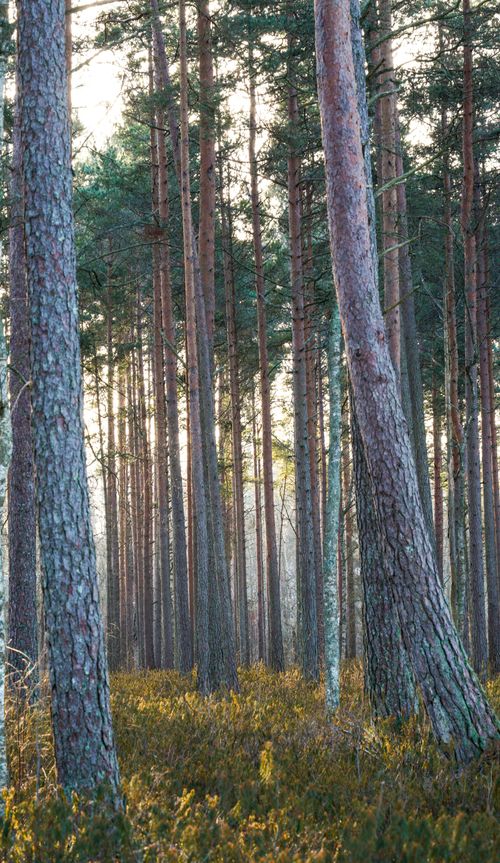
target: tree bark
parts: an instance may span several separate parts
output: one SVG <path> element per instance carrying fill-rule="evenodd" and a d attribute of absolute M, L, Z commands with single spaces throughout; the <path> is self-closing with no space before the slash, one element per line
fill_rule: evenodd
<path fill-rule="evenodd" d="M 71 189 L 70 130 L 68 114 L 64 32 L 64 1 L 49 4 L 18 2 L 19 64 L 22 112 L 21 117 L 25 190 L 26 242 L 31 315 L 33 389 L 32 402 L 44 602 L 49 656 L 52 721 L 58 780 L 67 789 L 93 789 L 99 782 L 109 782 L 117 800 L 119 777 L 113 739 L 103 630 L 100 616 L 94 543 L 90 524 L 82 416 L 82 394 Z"/>
<path fill-rule="evenodd" d="M 469 665 L 451 620 L 446 600 L 439 582 L 432 546 L 426 529 L 410 443 L 398 391 L 398 382 L 391 360 L 376 286 L 369 226 L 365 176 L 352 50 L 350 14 L 348 0 L 316 0 L 315 11 L 318 82 L 323 139 L 326 157 L 327 195 L 334 274 L 357 417 L 379 524 L 383 532 L 385 557 L 392 571 L 390 589 L 394 596 L 405 645 L 438 742 L 453 749 L 457 760 L 465 761 L 481 753 L 500 735 L 497 722 Z"/>
<path fill-rule="evenodd" d="M 362 450 L 355 414 L 355 406 L 351 397 L 353 447 L 360 560 L 363 595 L 363 636 L 365 664 L 365 684 L 374 713 L 379 716 L 394 716 L 399 720 L 407 718 L 416 708 L 415 688 L 403 642 L 394 599 L 389 587 L 391 576 L 384 558 L 383 537 L 377 520 L 367 463 Z M 365 55 L 360 26 L 359 0 L 351 0 L 352 45 L 357 94 L 357 104 L 360 116 L 361 138 L 367 194 L 367 207 L 373 270 L 378 291 L 378 261 L 371 159 L 370 152 L 370 135 L 365 76 Z"/>
<path fill-rule="evenodd" d="M 21 699 L 34 693 L 38 677 L 38 637 L 36 595 L 36 527 L 33 440 L 31 421 L 31 397 L 30 320 L 24 239 L 24 200 L 20 127 L 20 107 L 18 90 L 14 114 L 12 166 L 10 188 L 9 268 L 10 298 L 10 368 L 9 381 L 12 429 L 12 455 L 9 478 L 8 514 L 9 526 L 9 598 L 8 607 L 7 666 L 10 679 Z M 7 7 L 0 6 L 0 21 L 2 48 L 0 61 L 5 68 L 4 47 L 8 45 L 8 32 Z M 3 80 L 0 80 L 0 90 L 3 105 Z M 0 113 L 3 119 L 3 106 Z"/>

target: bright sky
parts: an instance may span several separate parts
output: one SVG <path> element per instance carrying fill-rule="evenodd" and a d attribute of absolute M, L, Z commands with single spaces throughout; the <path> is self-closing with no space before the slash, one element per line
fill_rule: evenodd
<path fill-rule="evenodd" d="M 74 58 L 74 72 L 72 78 L 72 86 L 73 106 L 84 129 L 74 149 L 77 153 L 82 147 L 82 156 L 85 145 L 101 147 L 112 133 L 114 128 L 121 118 L 122 104 L 122 73 L 118 52 L 104 51 L 100 53 L 92 49 L 85 56 Z M 73 31 L 75 42 L 80 35 L 87 35 L 96 29 L 96 19 L 103 9 L 98 7 L 73 15 Z M 107 10 L 123 5 L 118 2 L 105 7 Z M 80 5 L 76 0 L 75 6 Z"/>
<path fill-rule="evenodd" d="M 76 144 L 75 154 L 85 156 L 85 152 L 88 147 L 102 147 L 120 121 L 123 107 L 123 75 L 122 60 L 119 50 L 99 52 L 91 49 L 86 55 L 75 57 L 72 85 L 73 91 L 73 106 L 84 129 Z M 396 63 L 406 66 L 413 64 L 418 54 L 427 51 L 432 44 L 427 27 L 410 35 L 406 34 L 397 41 L 395 48 Z M 108 11 L 123 6 L 123 2 L 117 0 L 73 15 L 73 30 L 75 41 L 81 35 L 89 35 L 96 26 L 97 17 L 104 11 Z M 248 112 L 248 101 L 246 93 L 242 90 L 233 93 L 229 100 L 229 107 L 237 113 L 243 110 L 246 116 Z M 420 128 L 411 131 L 419 137 L 426 133 Z M 75 0 L 74 5 L 86 5 L 86 0 Z"/>

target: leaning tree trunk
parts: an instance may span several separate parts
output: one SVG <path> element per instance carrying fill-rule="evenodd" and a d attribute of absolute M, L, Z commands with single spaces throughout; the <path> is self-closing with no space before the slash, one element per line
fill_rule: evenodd
<path fill-rule="evenodd" d="M 363 453 L 355 413 L 355 406 L 351 397 L 353 419 L 352 430 L 356 492 L 356 509 L 360 550 L 361 577 L 363 592 L 363 629 L 365 686 L 375 715 L 383 717 L 394 716 L 400 720 L 408 717 L 417 708 L 415 689 L 405 649 L 392 593 L 389 584 L 391 577 L 383 551 L 383 538 L 377 521 L 367 463 Z M 356 83 L 358 109 L 360 114 L 361 138 L 367 194 L 367 205 L 373 270 L 376 280 L 378 276 L 378 261 L 375 222 L 375 204 L 373 192 L 368 109 L 366 96 L 365 55 L 360 26 L 360 10 L 358 0 L 351 0 L 352 46 Z"/>
<path fill-rule="evenodd" d="M 437 573 L 437 568 L 422 509 L 412 451 L 398 391 L 398 383 L 390 355 L 376 285 L 370 237 L 365 176 L 352 50 L 349 0 L 316 0 L 315 11 L 318 83 L 323 137 L 326 159 L 327 195 L 334 274 L 358 422 L 380 529 L 384 532 L 384 554 L 392 574 L 391 584 L 405 644 L 436 738 L 442 746 L 453 747 L 457 760 L 464 762 L 484 751 L 499 735 L 499 725 L 469 664 L 451 620 L 449 609 Z"/>
<path fill-rule="evenodd" d="M 65 788 L 91 789 L 105 780 L 117 796 L 119 777 L 112 730 L 107 666 L 99 602 L 94 543 L 90 520 L 82 415 L 82 390 L 73 227 L 69 128 L 64 32 L 64 0 L 55 0 L 50 4 L 18 2 L 19 66 L 25 195 L 26 243 L 31 310 L 33 388 L 32 393 L 35 456 L 44 601 L 49 657 L 52 721 L 58 779 Z"/>
<path fill-rule="evenodd" d="M 9 381 L 12 421 L 12 457 L 9 476 L 8 518 L 9 522 L 9 586 L 7 656 L 10 680 L 22 698 L 33 692 L 37 682 L 38 635 L 36 597 L 36 527 L 33 440 L 31 421 L 31 377 L 29 308 L 24 237 L 24 201 L 19 106 L 16 101 L 13 134 L 13 152 L 10 191 L 9 268 L 10 298 L 10 370 Z M 0 105 L 0 123 L 4 111 Z"/>

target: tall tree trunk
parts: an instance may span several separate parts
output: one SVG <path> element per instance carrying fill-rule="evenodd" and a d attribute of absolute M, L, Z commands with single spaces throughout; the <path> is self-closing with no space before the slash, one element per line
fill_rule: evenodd
<path fill-rule="evenodd" d="M 391 33 L 392 29 L 392 19 L 391 0 L 378 0 L 380 29 L 380 52 L 381 70 L 379 76 L 381 151 L 381 174 L 379 181 L 382 187 L 388 186 L 382 193 L 382 224 L 384 259 L 384 297 L 386 326 L 391 356 L 398 380 L 401 373 L 401 363 L 400 304 L 398 237 L 398 199 L 397 188 L 394 182 L 397 176 L 396 153 L 396 89 L 394 77 L 394 62 Z"/>
<path fill-rule="evenodd" d="M 292 339 L 295 455 L 297 518 L 299 604 L 300 602 L 298 633 L 299 652 L 303 673 L 310 679 L 317 680 L 319 676 L 319 658 L 316 575 L 308 422 L 306 351 L 304 321 L 304 285 L 302 259 L 302 222 L 300 180 L 300 160 L 296 152 L 294 138 L 297 134 L 299 115 L 297 92 L 294 84 L 293 57 L 294 39 L 288 35 L 288 113 L 290 141 L 288 155 L 289 242 L 290 246 L 292 303 Z"/>
<path fill-rule="evenodd" d="M 488 653 L 490 673 L 495 674 L 500 671 L 500 629 L 498 563 L 495 533 L 495 522 L 492 439 L 492 430 L 490 415 L 494 413 L 494 405 L 491 400 L 491 395 L 488 347 L 489 334 L 488 330 L 486 246 L 486 221 L 482 213 L 478 228 L 478 294 L 477 317 L 477 335 L 479 352 L 481 396 L 481 431 L 482 453 L 485 554 L 487 585 L 488 637 Z"/>
<path fill-rule="evenodd" d="M 284 661 L 281 614 L 281 595 L 278 568 L 274 499 L 272 440 L 271 393 L 267 337 L 267 329 L 265 295 L 265 285 L 256 148 L 256 86 L 252 50 L 249 45 L 250 109 L 249 134 L 249 155 L 251 187 L 252 222 L 255 268 L 255 279 L 257 307 L 260 386 L 262 425 L 262 456 L 266 549 L 266 571 L 269 599 L 268 620 L 269 642 L 269 663 L 273 669 L 280 671 L 284 670 Z"/>
<path fill-rule="evenodd" d="M 315 559 L 316 599 L 318 630 L 318 648 L 321 662 L 324 657 L 324 625 L 322 548 L 320 493 L 318 471 L 318 426 L 319 404 L 316 363 L 320 355 L 317 351 L 313 317 L 315 309 L 313 270 L 313 185 L 308 183 L 305 194 L 306 210 L 305 214 L 304 247 L 305 256 L 304 269 L 305 290 L 304 303 L 304 326 L 306 375 L 308 439 L 311 483 L 311 501 Z"/>
<path fill-rule="evenodd" d="M 240 639 L 240 662 L 245 665 L 250 663 L 250 651 L 248 610 L 244 498 L 240 384 L 239 379 L 238 346 L 236 322 L 236 305 L 234 275 L 232 261 L 232 247 L 230 210 L 231 202 L 224 202 L 222 168 L 221 170 L 220 186 L 224 276 L 226 309 L 226 319 L 229 365 L 229 372 L 231 407 L 232 445 L 236 555 L 236 579 L 238 586 L 238 627 Z"/>
<path fill-rule="evenodd" d="M 18 3 L 19 70 L 25 191 L 26 245 L 30 292 L 33 382 L 32 400 L 39 525 L 43 575 L 43 589 L 49 657 L 52 720 L 58 780 L 67 789 L 92 789 L 100 782 L 107 781 L 117 796 L 119 777 L 113 740 L 104 637 L 100 614 L 94 544 L 90 521 L 82 416 L 82 394 L 72 208 L 70 146 L 64 35 L 64 0 L 57 0 L 48 7 L 25 2 Z M 40 122 L 39 118 L 51 117 L 50 122 Z"/>
<path fill-rule="evenodd" d="M 432 393 L 433 431 L 433 451 L 434 473 L 434 519 L 436 542 L 436 553 L 438 574 L 442 584 L 443 582 L 443 493 L 441 476 L 442 466 L 441 418 L 441 410 L 436 373 L 434 370 Z"/>
<path fill-rule="evenodd" d="M 159 196 L 158 215 L 163 241 L 159 245 L 160 256 L 162 335 L 165 344 L 165 374 L 172 519 L 172 534 L 175 608 L 176 664 L 181 672 L 189 672 L 193 664 L 193 648 L 189 606 L 188 571 L 183 485 L 180 454 L 176 340 L 172 295 L 172 284 L 169 246 L 165 235 L 168 230 L 169 215 L 168 164 L 164 129 L 165 117 L 164 111 L 160 105 L 157 110 L 158 187 Z M 164 51 L 161 30 L 156 22 L 154 27 L 155 53 L 155 85 L 158 93 L 165 93 L 168 87 L 168 81 L 165 77 Z"/>
<path fill-rule="evenodd" d="M 170 582 L 170 548 L 167 473 L 168 468 L 163 335 L 162 306 L 162 282 L 161 249 L 159 244 L 155 243 L 152 248 L 153 262 L 153 332 L 154 352 L 153 373 L 155 412 L 155 434 L 156 454 L 155 475 L 158 507 L 159 563 L 159 582 L 155 593 L 154 634 L 155 663 L 157 667 L 173 668 L 174 662 L 174 646 L 171 591 Z M 161 135 L 160 117 L 152 110 L 150 137 L 152 181 L 152 213 L 154 221 L 157 225 L 160 239 L 162 235 L 160 204 L 166 192 L 160 193 L 160 180 L 166 183 L 165 164 L 160 176 L 160 156 L 164 161 L 165 155 L 163 150 L 160 154 L 159 139 Z M 150 94 L 154 93 L 154 75 L 151 51 L 150 82 Z"/>
<path fill-rule="evenodd" d="M 492 453 L 493 486 L 494 496 L 495 522 L 495 528 L 497 555 L 497 564 L 500 568 L 500 492 L 499 465 L 497 443 L 497 438 L 495 390 L 495 382 L 493 364 L 492 339 L 488 338 L 487 342 L 488 350 L 489 379 L 490 387 L 490 403 L 492 407 L 490 414 Z M 487 321 L 491 320 L 490 319 L 489 301 L 487 297 Z M 500 589 L 500 573 L 499 575 L 499 591 Z"/>
<path fill-rule="evenodd" d="M 344 516 L 345 567 L 346 605 L 346 659 L 356 659 L 356 620 L 354 574 L 353 527 L 353 504 L 354 500 L 352 492 L 350 451 L 349 446 L 349 418 L 347 408 L 344 417 L 344 439 L 342 449 L 343 512 Z"/>
<path fill-rule="evenodd" d="M 198 690 L 207 695 L 211 688 L 209 673 L 209 623 L 208 614 L 209 568 L 208 543 L 209 538 L 204 469 L 200 401 L 200 388 L 196 331 L 197 327 L 194 246 L 192 219 L 189 160 L 188 87 L 186 18 L 185 1 L 180 0 L 179 7 L 180 29 L 180 64 L 181 86 L 180 108 L 181 154 L 181 191 L 184 249 L 184 269 L 186 300 L 187 353 L 191 452 L 193 491 L 193 505 L 196 511 L 196 649 Z"/>
<path fill-rule="evenodd" d="M 255 388 L 252 386 L 252 432 L 253 454 L 254 493 L 255 515 L 256 570 L 257 577 L 258 651 L 258 659 L 262 662 L 266 662 L 266 636 L 265 613 L 265 593 L 262 538 L 262 512 L 261 489 L 261 468 L 257 427 L 255 396 Z"/>
<path fill-rule="evenodd" d="M 473 134 L 473 84 L 471 32 L 471 16 L 469 0 L 463 0 L 464 38 L 463 53 L 463 181 L 461 223 L 464 245 L 465 315 L 465 358 L 467 489 L 469 540 L 469 572 L 472 658 L 475 671 L 484 679 L 487 669 L 487 649 L 484 574 L 482 548 L 481 483 L 478 417 L 477 315 L 477 255 L 473 219 L 474 175 Z"/>
<path fill-rule="evenodd" d="M 140 536 L 140 551 L 142 559 L 142 567 L 140 585 L 140 604 L 142 624 L 141 635 L 144 653 L 144 668 L 151 669 L 157 667 L 154 651 L 153 630 L 153 570 L 152 547 L 152 473 L 147 418 L 146 385 L 145 374 L 141 292 L 138 288 L 137 297 L 137 376 L 138 414 L 137 420 L 138 432 L 138 451 L 141 464 L 141 480 L 136 487 L 142 499 L 142 518 L 139 526 Z"/>
<path fill-rule="evenodd" d="M 126 421 L 126 372 L 123 358 L 119 367 L 118 388 L 119 393 L 118 416 L 118 465 L 119 532 L 120 618 L 120 665 L 124 668 L 128 668 L 129 646 L 129 634 L 127 624 L 128 603 L 130 602 L 130 595 L 128 589 L 130 575 L 129 571 L 130 561 L 130 538 L 128 532 L 129 506 L 129 484 Z"/>
<path fill-rule="evenodd" d="M 341 381 L 340 374 L 341 352 L 341 332 L 338 308 L 334 303 L 329 324 L 328 342 L 329 436 L 328 486 L 328 493 L 325 526 L 323 586 L 324 602 L 325 672 L 326 705 L 328 709 L 334 710 L 339 706 L 340 696 L 340 642 L 338 588 L 338 529 L 341 492 Z"/>
<path fill-rule="evenodd" d="M 113 336 L 113 322 L 111 272 L 111 266 L 108 272 L 107 303 L 107 361 L 108 369 L 107 392 L 107 487 L 106 532 L 107 562 L 107 645 L 110 670 L 114 671 L 118 668 L 120 655 L 120 629 L 119 564 L 118 517 L 117 482 L 115 443 L 115 423 L 114 402 L 115 368 Z"/>
<path fill-rule="evenodd" d="M 452 623 L 445 597 L 439 582 L 432 546 L 426 529 L 411 448 L 398 391 L 398 384 L 387 343 L 374 272 L 367 204 L 365 175 L 352 49 L 349 2 L 341 0 L 332 5 L 325 0 L 316 0 L 315 9 L 318 84 L 327 174 L 327 194 L 334 273 L 358 424 L 380 528 L 383 532 L 385 557 L 393 572 L 391 584 L 405 645 L 437 739 L 442 745 L 453 746 L 457 760 L 466 761 L 483 751 L 499 734 L 497 722 L 471 669 Z"/>
<path fill-rule="evenodd" d="M 389 586 L 391 574 L 384 557 L 383 540 L 374 505 L 367 462 L 362 451 L 355 414 L 355 406 L 351 397 L 351 408 L 353 417 L 352 434 L 356 491 L 356 509 L 360 550 L 361 579 L 363 590 L 363 628 L 365 667 L 365 685 L 375 714 L 379 716 L 393 716 L 405 720 L 416 708 L 415 689 L 402 637 L 393 596 Z M 351 0 L 350 8 L 352 24 L 352 46 L 357 95 L 357 103 L 360 116 L 361 138 L 367 194 L 367 209 L 373 270 L 378 291 L 378 261 L 371 159 L 370 152 L 370 136 L 365 77 L 365 55 L 360 26 L 360 10 L 358 0 Z"/>
<path fill-rule="evenodd" d="M 445 366 L 447 397 L 447 421 L 449 445 L 448 462 L 448 530 L 450 550 L 451 578 L 451 602 L 454 620 L 459 633 L 464 640 L 468 630 L 465 612 L 466 580 L 464 518 L 464 434 L 461 420 L 458 384 L 459 376 L 459 366 L 455 295 L 454 260 L 454 238 L 451 211 L 451 183 L 448 154 L 445 153 L 443 164 L 443 219 L 446 227 L 444 244 L 445 262 L 444 301 L 445 313 Z M 444 141 L 448 126 L 446 112 L 443 110 L 441 118 L 441 133 Z"/>
<path fill-rule="evenodd" d="M 9 596 L 8 609 L 7 664 L 10 678 L 22 699 L 36 688 L 38 676 L 38 639 L 36 593 L 36 534 L 35 489 L 31 408 L 30 319 L 24 238 L 24 200 L 18 90 L 14 115 L 12 167 L 10 189 L 9 267 L 10 299 L 10 370 L 9 381 L 12 428 L 12 457 L 9 476 L 8 518 L 9 522 Z M 1 71 L 0 76 L 4 76 L 5 50 L 9 41 L 7 7 L 0 6 Z M 3 80 L 0 80 L 0 123 L 3 123 Z"/>
<path fill-rule="evenodd" d="M 200 273 L 205 301 L 207 327 L 211 358 L 213 353 L 213 346 L 215 307 L 215 272 L 214 268 L 215 246 L 216 165 L 215 160 L 215 96 L 210 13 L 209 0 L 197 0 L 197 17 L 199 60 L 199 76 L 200 124 L 199 141 L 200 145 L 199 254 Z"/>
<path fill-rule="evenodd" d="M 131 578 L 128 588 L 127 642 L 129 646 L 128 660 L 131 666 L 137 666 L 139 657 L 139 643 L 138 639 L 139 621 L 139 610 L 138 595 L 141 564 L 138 501 L 139 456 L 137 446 L 135 394 L 135 360 L 132 352 L 127 371 L 127 407 L 128 443 L 130 455 L 130 537 L 133 556 L 133 566 L 131 570 Z M 134 336 L 132 331 L 130 339 L 132 344 Z"/>
<path fill-rule="evenodd" d="M 432 541 L 434 541 L 434 523 L 427 451 L 422 376 L 413 284 L 412 267 L 409 243 L 406 186 L 402 181 L 397 187 L 399 252 L 399 272 L 402 322 L 402 359 L 404 357 L 406 366 L 411 414 L 409 418 L 421 499 L 427 526 Z M 401 176 L 404 171 L 401 142 L 399 115 L 396 109 L 396 175 Z"/>

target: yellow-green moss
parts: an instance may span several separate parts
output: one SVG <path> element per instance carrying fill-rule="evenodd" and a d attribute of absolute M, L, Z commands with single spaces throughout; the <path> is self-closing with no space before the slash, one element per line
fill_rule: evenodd
<path fill-rule="evenodd" d="M 18 725 L 11 719 L 11 773 L 13 784 L 7 800 L 7 813 L 2 835 L 2 860 L 14 863 L 81 863 L 91 861 L 162 861 L 230 863 L 314 863 L 428 863 L 497 863 L 500 859 L 496 814 L 498 765 L 491 755 L 460 773 L 435 748 L 424 720 L 416 720 L 399 731 L 390 721 L 372 725 L 364 698 L 360 669 L 354 664 L 343 669 L 341 708 L 332 723 L 324 712 L 324 689 L 305 683 L 296 671 L 279 676 L 259 667 L 241 672 L 242 694 L 201 699 L 191 680 L 166 672 L 115 675 L 113 682 L 113 709 L 127 814 L 110 815 L 103 797 L 94 807 L 79 800 L 65 801 L 55 789 L 47 711 L 40 707 Z M 489 695 L 497 708 L 500 704 L 500 678 L 489 684 Z"/>

